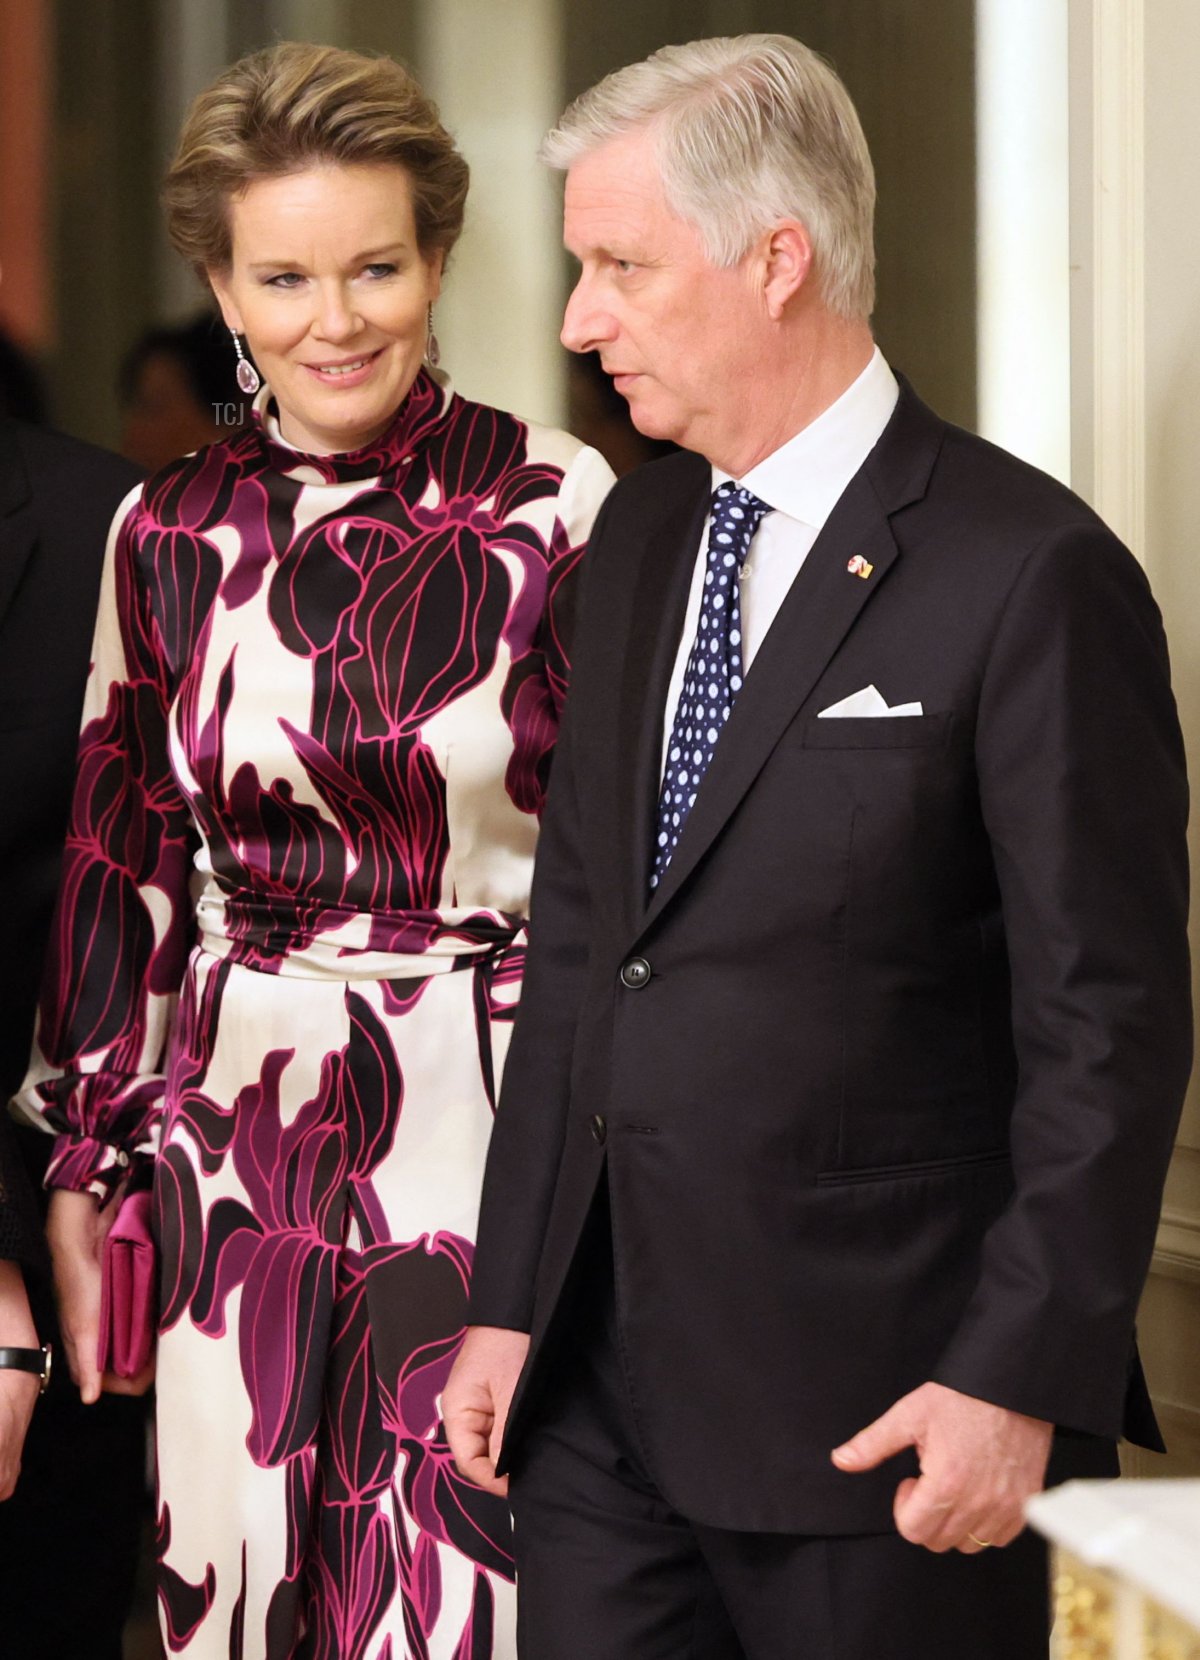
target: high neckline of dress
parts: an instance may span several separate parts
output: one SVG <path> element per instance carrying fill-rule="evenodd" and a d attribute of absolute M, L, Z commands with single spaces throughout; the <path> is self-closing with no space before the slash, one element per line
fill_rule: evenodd
<path fill-rule="evenodd" d="M 354 451 L 325 454 L 309 453 L 289 443 L 280 432 L 275 401 L 269 385 L 264 384 L 254 398 L 251 422 L 271 466 L 288 474 L 302 468 L 315 472 L 328 483 L 355 482 L 378 476 L 408 462 L 444 418 L 454 395 L 449 376 L 423 365 L 388 428 L 372 442 Z"/>

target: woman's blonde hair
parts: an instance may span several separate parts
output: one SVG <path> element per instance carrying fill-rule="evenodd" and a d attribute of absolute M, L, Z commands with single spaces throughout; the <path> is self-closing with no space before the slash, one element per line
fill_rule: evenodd
<path fill-rule="evenodd" d="M 229 204 L 253 182 L 324 164 L 361 165 L 388 164 L 403 167 L 411 182 L 416 229 L 421 253 L 447 255 L 461 232 L 470 169 L 439 120 L 437 108 L 406 69 L 390 58 L 308 43 L 283 42 L 237 61 L 194 101 L 185 120 L 175 157 L 166 176 L 163 198 L 171 244 L 200 274 L 227 269 L 232 255 Z"/>

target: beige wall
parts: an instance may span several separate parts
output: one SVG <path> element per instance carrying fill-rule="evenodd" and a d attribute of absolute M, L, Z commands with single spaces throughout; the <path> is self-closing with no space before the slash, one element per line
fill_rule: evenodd
<path fill-rule="evenodd" d="M 558 340 L 561 306 L 561 219 L 557 184 L 535 160 L 538 142 L 561 108 L 562 8 L 558 0 L 509 0 L 500 8 L 490 0 L 428 0 L 419 12 L 415 66 L 471 166 L 472 178 L 464 234 L 453 255 L 435 319 L 444 365 L 460 392 L 546 424 L 563 425 L 566 409 L 563 355 Z"/>

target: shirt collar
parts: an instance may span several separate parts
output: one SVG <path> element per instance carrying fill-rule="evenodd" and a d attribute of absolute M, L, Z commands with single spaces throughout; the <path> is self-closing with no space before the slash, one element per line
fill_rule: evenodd
<path fill-rule="evenodd" d="M 898 382 L 877 346 L 868 364 L 846 391 L 811 423 L 736 481 L 779 511 L 819 532 L 854 475 L 858 472 L 891 419 L 899 394 Z M 713 490 L 732 476 L 713 466 Z"/>

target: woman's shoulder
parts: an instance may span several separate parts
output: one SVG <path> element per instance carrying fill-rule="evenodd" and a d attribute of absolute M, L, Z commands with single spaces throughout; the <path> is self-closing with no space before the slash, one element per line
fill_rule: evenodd
<path fill-rule="evenodd" d="M 507 480 L 506 497 L 510 506 L 519 505 L 523 511 L 538 501 L 554 500 L 556 515 L 586 529 L 612 485 L 614 476 L 605 458 L 567 431 L 500 408 L 468 400 L 455 393 L 446 412 L 448 421 L 443 433 L 443 464 L 462 494 L 491 494 Z"/>
<path fill-rule="evenodd" d="M 559 467 L 564 473 L 586 447 L 581 440 L 566 431 L 516 412 L 466 398 L 455 392 L 448 410 L 452 423 L 465 433 L 474 432 L 480 425 L 491 426 L 497 433 L 507 432 L 518 449 L 523 452 L 517 461 L 536 462 Z"/>
<path fill-rule="evenodd" d="M 581 495 L 594 501 L 596 508 L 610 490 L 616 478 L 608 460 L 598 451 L 567 431 L 531 422 L 526 424 L 528 435 L 528 455 L 530 460 L 561 469 L 562 478 L 560 495 Z"/>
<path fill-rule="evenodd" d="M 172 461 L 145 480 L 136 494 L 140 515 L 151 522 L 164 515 L 170 524 L 194 529 L 227 513 L 231 495 L 240 481 L 262 473 L 262 449 L 252 428 L 247 427 L 218 439 Z"/>

